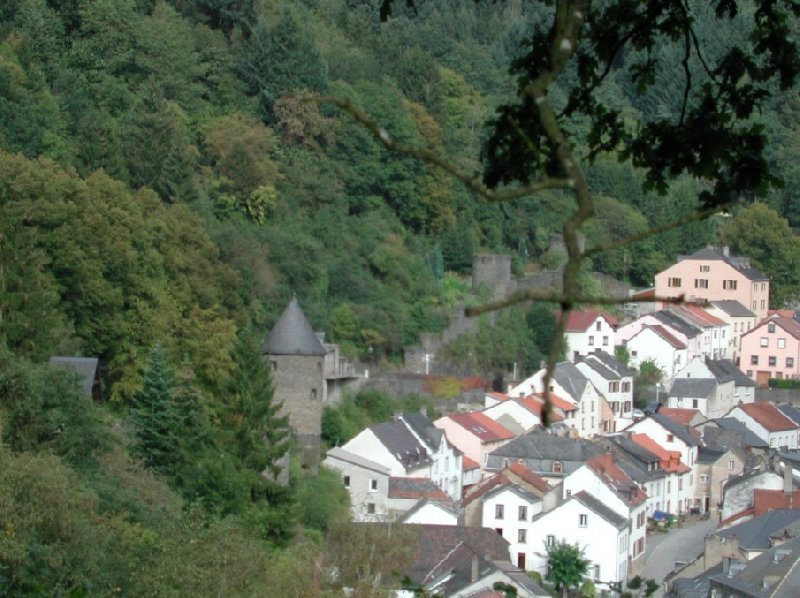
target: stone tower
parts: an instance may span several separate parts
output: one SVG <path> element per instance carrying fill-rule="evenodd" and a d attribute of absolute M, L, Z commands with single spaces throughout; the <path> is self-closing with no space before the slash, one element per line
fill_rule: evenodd
<path fill-rule="evenodd" d="M 262 353 L 271 365 L 274 389 L 274 400 L 282 404 L 282 413 L 287 416 L 292 430 L 302 445 L 308 448 L 319 447 L 321 434 L 321 421 L 326 389 L 324 370 L 325 349 L 306 318 L 297 300 L 294 296 L 263 343 Z"/>

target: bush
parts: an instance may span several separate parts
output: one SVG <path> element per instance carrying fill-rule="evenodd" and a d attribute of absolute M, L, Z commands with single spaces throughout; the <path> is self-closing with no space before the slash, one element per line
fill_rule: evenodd
<path fill-rule="evenodd" d="M 770 388 L 783 389 L 795 389 L 800 388 L 800 380 L 796 379 L 784 379 L 770 378 L 768 381 L 768 385 Z"/>

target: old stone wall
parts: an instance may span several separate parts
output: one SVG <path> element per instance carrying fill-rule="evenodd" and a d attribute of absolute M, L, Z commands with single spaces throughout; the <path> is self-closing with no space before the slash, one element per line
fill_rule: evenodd
<path fill-rule="evenodd" d="M 309 447 L 316 447 L 320 446 L 322 409 L 326 399 L 326 382 L 323 376 L 323 356 L 269 355 L 264 357 L 271 362 L 274 388 L 274 401 L 282 403 L 282 414 L 287 415 L 292 430 L 303 445 Z"/>

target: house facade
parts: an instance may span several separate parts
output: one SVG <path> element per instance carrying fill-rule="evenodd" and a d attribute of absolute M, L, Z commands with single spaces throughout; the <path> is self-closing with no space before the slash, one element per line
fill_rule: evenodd
<path fill-rule="evenodd" d="M 615 332 L 618 322 L 614 317 L 601 310 L 593 309 L 584 309 L 582 310 L 573 310 L 568 313 L 565 331 L 565 354 L 569 360 L 574 361 L 580 356 L 584 356 L 599 351 L 613 355 L 615 343 Z"/>
<path fill-rule="evenodd" d="M 798 448 L 798 424 L 788 417 L 776 406 L 769 402 L 758 402 L 750 404 L 738 406 L 731 410 L 728 416 L 736 419 L 741 422 L 750 430 L 767 443 L 769 447 L 775 449 L 785 447 L 791 450 Z"/>
<path fill-rule="evenodd" d="M 770 378 L 800 378 L 800 324 L 793 318 L 782 316 L 773 316 L 759 324 L 741 337 L 741 347 L 740 368 L 759 386 L 766 387 Z"/>
<path fill-rule="evenodd" d="M 730 300 L 737 301 L 755 313 L 759 320 L 766 316 L 769 306 L 769 279 L 762 273 L 751 267 L 750 258 L 732 256 L 727 247 L 713 247 L 709 246 L 690 255 L 679 257 L 678 262 L 655 276 L 655 290 L 657 296 L 677 298 L 683 296 L 690 301 L 711 301 Z"/>
<path fill-rule="evenodd" d="M 427 416 L 419 412 L 402 413 L 398 418 L 427 450 L 431 460 L 430 478 L 456 502 L 460 501 L 463 484 L 463 454 L 459 449 L 449 442 L 445 434 L 435 426 Z"/>
<path fill-rule="evenodd" d="M 674 377 L 679 369 L 688 361 L 688 350 L 685 342 L 663 325 L 654 323 L 643 326 L 627 340 L 626 345 L 630 358 L 629 363 L 634 367 L 640 367 L 643 362 L 651 361 L 662 371 L 665 380 L 669 380 Z"/>
<path fill-rule="evenodd" d="M 390 472 L 389 468 L 376 462 L 338 447 L 334 447 L 328 451 L 323 464 L 339 473 L 343 484 L 350 496 L 352 520 L 358 522 L 373 522 L 386 521 L 390 518 L 388 497 Z"/>
<path fill-rule="evenodd" d="M 484 468 L 486 464 L 486 457 L 489 453 L 505 444 L 514 438 L 515 434 L 483 413 L 478 411 L 460 413 L 442 417 L 435 421 L 434 425 L 445 433 L 449 442 L 464 454 Z"/>
<path fill-rule="evenodd" d="M 738 301 L 732 300 L 723 300 L 721 301 L 713 301 L 710 305 L 706 307 L 707 311 L 725 321 L 731 326 L 731 334 L 728 340 L 728 355 L 738 366 L 741 353 L 741 336 L 753 328 L 757 323 L 757 315 Z"/>
<path fill-rule="evenodd" d="M 611 417 L 606 417 L 601 412 L 601 421 L 605 423 L 605 427 L 602 432 L 610 433 L 624 428 L 632 423 L 633 395 L 633 382 L 636 372 L 606 352 L 596 352 L 586 356 L 581 356 L 575 363 L 576 367 L 587 377 L 606 400 L 611 412 Z"/>

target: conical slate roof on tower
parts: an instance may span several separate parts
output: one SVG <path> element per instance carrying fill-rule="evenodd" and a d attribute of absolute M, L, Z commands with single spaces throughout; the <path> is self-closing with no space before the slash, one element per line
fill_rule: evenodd
<path fill-rule="evenodd" d="M 269 355 L 286 355 L 319 356 L 325 355 L 325 349 L 306 318 L 303 311 L 298 302 L 294 296 L 268 335 L 262 347 L 262 353 Z"/>

